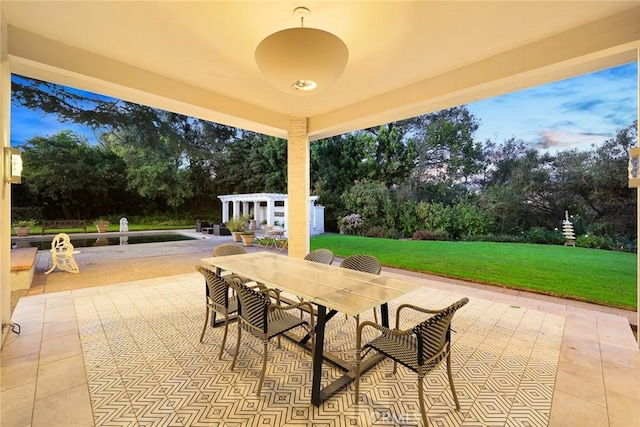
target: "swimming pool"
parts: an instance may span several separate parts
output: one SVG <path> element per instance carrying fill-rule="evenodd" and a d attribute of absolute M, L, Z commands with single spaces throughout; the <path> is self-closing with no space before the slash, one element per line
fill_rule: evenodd
<path fill-rule="evenodd" d="M 99 234 L 90 235 L 80 234 L 78 235 L 70 234 L 71 242 L 74 247 L 91 247 L 117 245 L 147 243 L 152 243 L 176 241 L 197 240 L 197 238 L 178 233 L 151 233 L 147 234 L 127 234 L 103 236 Z M 39 250 L 47 250 L 51 249 L 51 242 L 54 236 L 44 236 L 40 237 L 36 236 L 24 238 L 12 238 L 12 248 L 16 248 L 35 247 Z"/>

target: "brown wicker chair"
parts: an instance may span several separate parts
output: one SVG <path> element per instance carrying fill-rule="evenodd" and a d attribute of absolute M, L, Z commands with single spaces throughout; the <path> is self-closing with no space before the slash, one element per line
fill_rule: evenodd
<path fill-rule="evenodd" d="M 247 251 L 243 247 L 233 244 L 223 244 L 215 247 L 212 251 L 214 257 L 226 256 L 247 254 Z M 231 276 L 239 278 L 246 282 L 247 280 L 241 277 L 234 274 L 230 274 L 229 272 L 223 271 L 219 274 L 226 278 L 230 278 Z"/>
<path fill-rule="evenodd" d="M 268 354 L 268 341 L 274 337 L 278 337 L 278 346 L 280 342 L 280 336 L 286 332 L 300 326 L 304 327 L 310 335 L 312 340 L 312 349 L 314 344 L 314 320 L 312 315 L 308 321 L 284 312 L 288 310 L 297 309 L 306 306 L 311 313 L 311 305 L 307 302 L 303 302 L 287 305 L 273 304 L 267 294 L 275 291 L 277 297 L 277 291 L 271 289 L 259 291 L 249 288 L 240 281 L 233 279 L 228 282 L 237 295 L 238 301 L 238 329 L 236 347 L 231 369 L 234 369 L 239 352 L 241 335 L 243 329 L 263 342 L 263 355 L 261 375 L 257 390 L 257 396 L 260 396 L 265 374 Z"/>
<path fill-rule="evenodd" d="M 361 254 L 358 254 L 349 256 L 343 260 L 339 267 L 375 274 L 380 274 L 382 268 L 380 263 L 378 259 L 373 256 L 369 255 Z"/>
<path fill-rule="evenodd" d="M 229 287 L 226 281 L 213 271 L 198 264 L 195 269 L 200 272 L 205 278 L 207 288 L 206 297 L 207 302 L 206 307 L 207 309 L 204 323 L 200 338 L 200 343 L 204 342 L 203 341 L 209 319 L 209 313 L 213 311 L 212 318 L 212 323 L 214 323 L 216 318 L 216 314 L 219 313 L 224 316 L 224 333 L 219 354 L 219 359 L 222 359 L 224 349 L 228 332 L 229 316 L 237 311 L 237 302 L 236 298 L 230 298 L 229 293 Z"/>
<path fill-rule="evenodd" d="M 358 326 L 356 340 L 355 395 L 356 405 L 359 401 L 360 365 L 365 355 L 372 350 L 379 352 L 394 360 L 394 375 L 396 372 L 398 363 L 417 373 L 419 401 L 423 425 L 428 426 L 424 401 L 423 378 L 437 367 L 446 359 L 448 377 L 457 411 L 460 407 L 453 380 L 451 370 L 451 321 L 456 311 L 469 302 L 468 297 L 462 299 L 441 310 L 429 310 L 409 304 L 401 304 L 396 311 L 396 322 L 395 329 L 390 329 L 373 322 L 366 321 Z M 409 330 L 399 330 L 400 312 L 406 308 L 433 315 Z M 378 329 L 382 334 L 363 346 L 362 342 L 363 330 L 368 327 Z"/>
<path fill-rule="evenodd" d="M 379 275 L 381 271 L 382 267 L 378 259 L 373 256 L 364 254 L 355 254 L 344 259 L 340 265 L 340 267 Z M 374 319 L 376 323 L 378 322 L 377 311 L 374 307 Z M 359 314 L 356 317 L 356 329 L 359 324 Z M 345 318 L 349 316 L 345 316 Z"/>
<path fill-rule="evenodd" d="M 312 261 L 318 263 L 330 265 L 334 259 L 334 255 L 332 251 L 325 249 L 319 248 L 321 249 L 316 249 L 308 253 L 304 258 L 305 260 Z"/>
<path fill-rule="evenodd" d="M 212 252 L 214 257 L 234 255 L 246 254 L 247 252 L 243 247 L 233 244 L 224 244 L 214 247 Z"/>

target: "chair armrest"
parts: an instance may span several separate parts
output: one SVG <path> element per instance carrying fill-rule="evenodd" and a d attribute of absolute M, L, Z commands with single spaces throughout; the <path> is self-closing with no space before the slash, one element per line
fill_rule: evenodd
<path fill-rule="evenodd" d="M 359 352 L 362 348 L 362 332 L 365 327 L 371 327 L 380 331 L 384 335 L 393 335 L 400 336 L 413 334 L 411 329 L 405 330 L 391 329 L 374 322 L 367 321 L 360 323 L 360 324 L 357 330 L 356 344 L 356 348 Z"/>
<path fill-rule="evenodd" d="M 428 314 L 437 314 L 441 312 L 443 310 L 433 310 L 418 306 L 410 304 L 402 304 L 397 308 L 396 313 L 396 329 L 398 329 L 399 325 L 400 313 L 402 309 L 406 308 Z"/>
<path fill-rule="evenodd" d="M 271 288 L 267 288 L 265 285 L 259 284 L 255 287 L 257 287 L 256 292 L 260 293 L 264 293 L 267 297 L 271 298 L 275 298 L 276 300 L 277 305 L 280 305 L 280 295 L 281 291 L 279 289 Z"/>
<path fill-rule="evenodd" d="M 280 304 L 270 307 L 270 310 L 286 310 L 299 309 L 302 307 L 306 307 L 307 309 L 306 311 L 310 313 L 310 326 L 313 331 L 314 327 L 314 323 L 313 308 L 310 303 L 306 301 L 284 305 L 280 305 Z"/>
<path fill-rule="evenodd" d="M 265 291 L 269 289 L 264 284 L 253 281 L 248 281 L 244 283 L 245 285 L 246 286 L 251 289 L 258 289 L 262 291 Z"/>
<path fill-rule="evenodd" d="M 266 286 L 258 283 L 252 280 L 236 274 L 229 271 L 223 271 L 219 274 L 221 278 L 231 280 L 238 280 L 239 282 L 244 284 L 250 288 L 258 287 L 262 288 L 266 288 Z"/>

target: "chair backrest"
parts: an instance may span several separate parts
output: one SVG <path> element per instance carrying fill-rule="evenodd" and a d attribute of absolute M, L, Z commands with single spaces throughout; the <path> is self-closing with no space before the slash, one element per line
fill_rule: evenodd
<path fill-rule="evenodd" d="M 443 350 L 443 349 L 450 341 L 450 327 L 453 316 L 457 310 L 469 302 L 469 299 L 465 297 L 445 308 L 441 311 L 433 316 L 412 328 L 412 330 L 416 335 L 418 342 L 418 364 L 421 365 L 434 356 Z"/>
<path fill-rule="evenodd" d="M 255 291 L 244 285 L 241 281 L 234 279 L 228 282 L 230 287 L 236 292 L 238 300 L 238 315 L 246 322 L 258 329 L 266 333 L 268 327 L 267 320 L 268 308 L 271 304 L 270 299 L 263 294 Z"/>
<path fill-rule="evenodd" d="M 53 239 L 51 245 L 51 252 L 56 254 L 61 253 L 73 253 L 74 249 L 73 245 L 70 241 L 69 235 L 65 233 L 58 233 Z"/>
<path fill-rule="evenodd" d="M 214 247 L 213 252 L 214 257 L 222 256 L 226 256 L 233 255 L 246 254 L 247 252 L 243 247 L 233 244 L 225 244 Z"/>
<path fill-rule="evenodd" d="M 371 255 L 359 254 L 355 255 L 351 255 L 344 259 L 340 265 L 340 267 L 375 274 L 380 274 L 382 268 L 380 263 L 378 259 Z"/>
<path fill-rule="evenodd" d="M 267 224 L 263 225 L 263 234 L 262 236 L 263 238 L 270 237 L 270 234 L 274 227 L 273 225 L 265 225 Z"/>
<path fill-rule="evenodd" d="M 332 264 L 334 259 L 334 255 L 332 251 L 325 249 L 319 248 L 321 249 L 316 249 L 308 253 L 304 258 L 305 260 L 312 261 L 317 263 L 326 264 Z"/>
<path fill-rule="evenodd" d="M 228 308 L 229 306 L 229 295 L 228 290 L 229 286 L 228 283 L 213 271 L 201 265 L 197 265 L 196 270 L 200 272 L 205 278 L 208 290 L 208 297 L 217 305 Z"/>

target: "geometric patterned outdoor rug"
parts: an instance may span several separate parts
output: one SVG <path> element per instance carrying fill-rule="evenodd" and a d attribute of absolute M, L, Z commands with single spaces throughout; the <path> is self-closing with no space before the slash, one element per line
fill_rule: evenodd
<path fill-rule="evenodd" d="M 137 288 L 75 299 L 75 304 L 95 425 L 142 426 L 405 426 L 420 425 L 416 375 L 400 366 L 396 375 L 392 375 L 392 362 L 384 361 L 362 376 L 361 384 L 362 403 L 354 405 L 353 384 L 342 390 L 317 409 L 310 402 L 311 359 L 308 354 L 287 340 L 282 340 L 282 348 L 270 347 L 267 372 L 260 399 L 255 395 L 261 363 L 262 345 L 245 334 L 234 372 L 230 368 L 237 325 L 231 324 L 223 361 L 217 358 L 222 328 L 208 328 L 204 343 L 198 343 L 204 316 L 204 283 L 200 275 L 184 275 L 185 279 L 172 284 Z M 453 323 L 452 371 L 462 411 L 456 412 L 444 365 L 424 378 L 426 403 L 430 426 L 544 426 L 548 424 L 564 323 L 564 317 L 472 297 L 470 302 L 456 313 Z M 328 323 L 325 340 L 326 348 L 348 360 L 355 360 L 355 320 L 339 314 Z M 399 303 L 407 301 L 426 307 L 441 308 L 464 296 L 424 287 L 390 304 L 390 318 Z M 323 381 L 328 382 L 339 375 L 339 371 L 328 364 L 323 368 Z M 405 327 L 418 319 L 406 318 Z"/>

